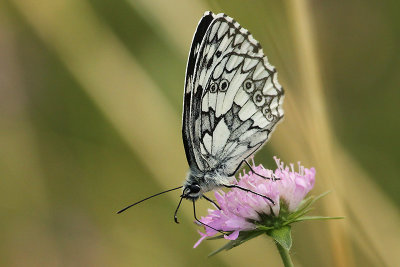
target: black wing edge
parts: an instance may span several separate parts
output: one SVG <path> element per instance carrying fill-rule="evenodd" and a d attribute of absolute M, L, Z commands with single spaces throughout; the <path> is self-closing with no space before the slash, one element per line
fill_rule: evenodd
<path fill-rule="evenodd" d="M 199 22 L 193 38 L 186 68 L 185 87 L 183 101 L 183 111 L 182 130 L 182 134 L 183 142 L 187 160 L 189 165 L 191 169 L 196 168 L 197 170 L 199 169 L 195 159 L 193 150 L 192 139 L 190 135 L 191 121 L 190 117 L 191 97 L 193 90 L 193 88 L 190 89 L 190 85 L 189 83 L 193 82 L 194 72 L 196 62 L 199 50 L 196 54 L 196 48 L 200 46 L 209 26 L 214 19 L 214 15 L 211 11 L 207 11 L 203 16 Z"/>

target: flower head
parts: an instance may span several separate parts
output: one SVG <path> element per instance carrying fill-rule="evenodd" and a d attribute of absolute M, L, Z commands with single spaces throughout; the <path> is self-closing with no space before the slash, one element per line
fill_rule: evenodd
<path fill-rule="evenodd" d="M 201 222 L 209 226 L 205 228 L 205 233 L 199 232 L 201 237 L 194 247 L 197 247 L 205 238 L 210 237 L 218 233 L 215 229 L 231 233 L 223 237 L 230 240 L 236 240 L 240 232 L 249 231 L 265 230 L 283 226 L 288 220 L 288 215 L 295 212 L 306 195 L 313 188 L 315 179 L 315 168 L 307 169 L 298 162 L 298 169 L 296 172 L 293 164 L 286 166 L 278 158 L 274 157 L 278 168 L 274 171 L 266 169 L 261 165 L 251 167 L 255 173 L 251 172 L 240 175 L 237 185 L 248 189 L 261 195 L 266 196 L 273 200 L 275 204 L 266 198 L 258 195 L 235 188 L 226 193 L 221 190 L 215 192 L 215 196 L 218 204 L 221 209 L 209 209 L 207 217 L 202 217 Z M 259 176 L 261 175 L 272 179 L 266 179 Z"/>

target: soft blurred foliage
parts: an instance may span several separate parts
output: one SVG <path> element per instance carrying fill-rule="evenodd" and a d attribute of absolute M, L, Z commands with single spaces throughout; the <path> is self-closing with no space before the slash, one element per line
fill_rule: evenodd
<path fill-rule="evenodd" d="M 271 240 L 265 237 L 209 259 L 205 256 L 224 242 L 204 242 L 198 249 L 191 249 L 198 236 L 193 220 L 191 205 L 185 204 L 179 215 L 181 225 L 173 223 L 172 217 L 180 192 L 174 192 L 142 204 L 121 215 L 114 214 L 119 208 L 152 194 L 180 185 L 187 169 L 180 133 L 180 118 L 186 58 L 195 26 L 205 10 L 227 13 L 251 31 L 262 45 L 272 64 L 276 66 L 287 93 L 285 104 L 286 117 L 267 145 L 257 154 L 256 161 L 271 166 L 274 153 L 287 162 L 300 160 L 307 166 L 315 166 L 317 170 L 315 194 L 332 191 L 318 206 L 314 214 L 347 217 L 341 221 L 304 223 L 295 226 L 293 256 L 297 266 L 400 266 L 399 169 L 399 103 L 400 39 L 399 1 L 395 0 L 376 1 L 368 0 L 333 1 L 301 0 L 196 1 L 130 0 L 5 0 L 0 2 L 0 215 L 0 266 L 253 266 L 257 265 L 280 266 L 279 256 Z M 200 201 L 200 213 L 204 213 L 207 203 Z"/>

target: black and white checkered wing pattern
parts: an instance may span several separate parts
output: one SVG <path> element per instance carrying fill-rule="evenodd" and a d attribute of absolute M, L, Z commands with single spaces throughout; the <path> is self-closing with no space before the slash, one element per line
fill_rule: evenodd
<path fill-rule="evenodd" d="M 259 44 L 250 33 L 231 18 L 223 14 L 206 13 L 199 25 L 208 17 L 207 28 L 204 32 L 201 42 L 192 48 L 195 56 L 195 60 L 193 72 L 187 71 L 184 111 L 184 142 L 190 142 L 186 151 L 191 168 L 203 172 L 213 170 L 228 176 L 233 175 L 240 166 L 243 161 L 263 145 L 283 115 L 282 105 L 283 99 L 283 90 L 277 80 L 277 74 L 274 67 L 269 64 Z"/>

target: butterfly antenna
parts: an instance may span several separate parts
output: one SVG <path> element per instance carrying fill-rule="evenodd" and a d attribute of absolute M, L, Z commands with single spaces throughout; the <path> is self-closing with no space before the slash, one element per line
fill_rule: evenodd
<path fill-rule="evenodd" d="M 140 203 L 157 196 L 165 193 L 179 189 L 183 187 L 184 186 L 180 186 L 178 187 L 164 191 L 148 197 L 137 202 L 132 204 L 117 212 L 117 214 L 119 214 L 132 207 Z"/>
<path fill-rule="evenodd" d="M 179 224 L 179 222 L 177 218 L 177 214 L 183 199 L 183 195 L 182 195 L 179 202 L 174 214 L 174 219 L 175 223 Z"/>

